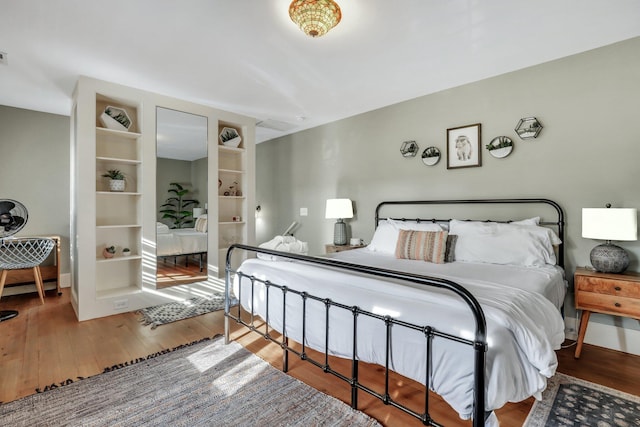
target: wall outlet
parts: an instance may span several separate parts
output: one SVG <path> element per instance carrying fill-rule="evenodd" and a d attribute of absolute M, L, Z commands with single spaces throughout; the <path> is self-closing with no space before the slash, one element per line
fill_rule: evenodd
<path fill-rule="evenodd" d="M 117 300 L 113 301 L 113 308 L 116 310 L 120 310 L 128 308 L 128 300 L 126 299 L 122 299 L 124 300 Z"/>
<path fill-rule="evenodd" d="M 308 216 L 308 208 L 304 207 L 302 208 L 300 208 L 300 216 Z"/>

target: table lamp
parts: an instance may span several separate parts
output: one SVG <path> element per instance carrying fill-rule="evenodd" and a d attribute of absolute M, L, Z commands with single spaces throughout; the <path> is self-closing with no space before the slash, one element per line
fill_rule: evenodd
<path fill-rule="evenodd" d="M 611 208 L 609 203 L 606 208 L 582 208 L 582 237 L 607 241 L 593 248 L 590 254 L 591 265 L 598 271 L 606 273 L 622 273 L 629 265 L 629 256 L 624 249 L 611 243 L 611 241 L 637 241 L 637 210 L 633 208 Z"/>
<path fill-rule="evenodd" d="M 330 219 L 337 219 L 334 228 L 334 245 L 346 245 L 348 240 L 347 237 L 347 232 L 346 225 L 343 220 L 346 218 L 353 218 L 353 209 L 351 199 L 328 199 L 326 202 L 325 218 Z"/>

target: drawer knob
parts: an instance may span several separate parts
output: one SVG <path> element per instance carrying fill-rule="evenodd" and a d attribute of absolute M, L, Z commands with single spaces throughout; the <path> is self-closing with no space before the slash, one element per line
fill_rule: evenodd
<path fill-rule="evenodd" d="M 614 304 L 616 307 L 621 307 L 621 304 L 617 302 Z"/>
<path fill-rule="evenodd" d="M 614 289 L 617 291 L 620 291 L 621 289 L 621 287 L 620 286 L 616 286 Z"/>

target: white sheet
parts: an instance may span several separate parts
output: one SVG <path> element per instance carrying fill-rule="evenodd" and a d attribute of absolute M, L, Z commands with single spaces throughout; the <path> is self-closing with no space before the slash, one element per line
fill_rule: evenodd
<path fill-rule="evenodd" d="M 484 265 L 453 263 L 440 266 L 419 261 L 397 260 L 391 256 L 373 255 L 364 249 L 340 252 L 339 259 L 414 272 L 437 267 L 433 275 L 453 274 L 481 303 L 486 317 L 489 347 L 486 366 L 486 410 L 495 410 L 510 401 L 520 401 L 533 395 L 539 398 L 546 385 L 546 379 L 555 373 L 557 361 L 554 349 L 558 349 L 564 339 L 564 324 L 557 307 L 565 288 L 562 271 L 556 267 L 539 269 L 505 266 L 494 269 Z M 459 298 L 443 290 L 421 289 L 301 263 L 251 259 L 242 264 L 241 270 L 245 273 L 321 297 L 328 297 L 338 302 L 420 325 L 430 325 L 439 330 L 473 340 L 475 328 L 471 314 Z M 465 419 L 471 417 L 473 396 L 473 351 L 470 346 L 435 338 L 432 359 L 432 382 L 430 387 L 440 395 Z M 395 328 L 392 333 L 393 349 L 391 369 L 422 383 L 426 375 L 424 338 L 421 333 Z M 360 315 L 358 322 L 358 358 L 363 361 L 384 365 L 385 349 L 384 323 Z M 330 324 L 330 348 L 335 356 L 351 357 L 352 345 L 351 327 L 353 320 L 350 312 L 332 308 Z M 325 341 L 324 322 L 324 304 L 308 301 L 306 344 L 312 348 L 323 349 Z M 302 341 L 301 300 L 289 292 L 287 299 L 287 335 L 298 342 Z M 266 313 L 264 290 L 257 289 L 252 305 L 245 279 L 241 300 L 243 307 L 265 317 Z M 272 327 L 282 332 L 282 300 L 279 292 L 271 291 L 269 315 Z M 238 295 L 238 282 L 233 291 Z"/>
<path fill-rule="evenodd" d="M 156 235 L 157 242 L 156 253 L 157 256 L 166 256 L 207 252 L 207 233 L 199 232 L 192 228 L 186 228 L 184 229 L 171 229 L 169 233 L 161 233 Z"/>

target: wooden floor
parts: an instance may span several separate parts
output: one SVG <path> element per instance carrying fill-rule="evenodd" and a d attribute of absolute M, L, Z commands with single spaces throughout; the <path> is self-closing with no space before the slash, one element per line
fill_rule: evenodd
<path fill-rule="evenodd" d="M 185 261 L 185 256 L 178 257 L 169 257 L 159 258 L 157 265 L 157 288 L 163 288 L 183 284 L 207 280 L 207 275 L 206 271 L 200 271 L 198 260 L 192 257 L 187 264 Z"/>
<path fill-rule="evenodd" d="M 99 374 L 107 367 L 223 332 L 223 312 L 216 312 L 161 326 L 154 330 L 141 325 L 138 314 L 128 313 L 78 323 L 69 301 L 68 287 L 60 297 L 48 290 L 44 305 L 40 304 L 36 294 L 20 295 L 1 298 L 0 310 L 16 309 L 21 313 L 14 319 L 0 323 L 0 402 L 7 402 L 34 393 L 36 388 L 40 388 L 69 379 Z M 573 358 L 574 346 L 558 351 L 559 371 L 568 374 L 634 394 L 640 394 L 640 357 L 585 344 L 580 361 Z M 292 356 L 290 374 L 325 392 L 345 401 L 350 399 L 350 386 Z M 360 393 L 360 408 L 387 426 L 417 426 L 423 424 L 397 410 L 374 401 L 364 393 Z M 281 367 L 281 350 L 251 332 L 234 328 L 232 337 L 277 367 Z M 497 412 L 502 427 L 521 426 L 533 402 L 532 397 L 524 402 L 508 404 Z M 469 426 L 470 422 L 463 422 L 441 399 L 432 403 L 432 416 L 446 426 Z M 419 406 L 422 397 L 414 383 L 397 377 L 393 382 L 397 387 L 393 399 L 400 395 Z M 374 368 L 363 374 L 363 381 L 380 382 L 382 369 Z M 337 360 L 331 362 L 331 366 L 341 371 L 349 372 L 349 365 Z"/>

